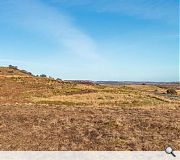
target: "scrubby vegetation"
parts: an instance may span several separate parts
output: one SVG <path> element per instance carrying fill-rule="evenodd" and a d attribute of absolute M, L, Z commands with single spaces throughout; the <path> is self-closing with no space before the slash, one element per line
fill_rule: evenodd
<path fill-rule="evenodd" d="M 60 79 L 56 80 L 52 78 L 33 76 L 27 73 L 22 73 L 20 69 L 0 67 L 0 150 L 162 150 L 168 144 L 174 147 L 176 150 L 180 150 L 179 136 L 180 138 L 180 91 L 176 89 L 177 94 L 170 90 L 170 95 L 166 94 L 167 88 L 153 85 L 99 85 L 86 81 L 64 81 Z"/>
<path fill-rule="evenodd" d="M 172 89 L 168 89 L 167 92 L 167 94 L 176 95 L 177 95 L 177 94 L 176 90 L 171 88 Z"/>
<path fill-rule="evenodd" d="M 41 74 L 40 77 L 42 77 L 46 78 L 47 76 L 45 74 Z"/>

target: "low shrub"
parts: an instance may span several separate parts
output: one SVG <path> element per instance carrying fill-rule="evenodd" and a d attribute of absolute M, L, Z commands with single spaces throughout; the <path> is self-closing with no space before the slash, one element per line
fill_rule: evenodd
<path fill-rule="evenodd" d="M 45 74 L 41 74 L 40 77 L 45 77 L 43 78 L 47 77 Z"/>
<path fill-rule="evenodd" d="M 176 95 L 177 95 L 177 94 L 176 90 L 171 88 L 172 89 L 168 89 L 167 92 L 167 94 Z"/>
<path fill-rule="evenodd" d="M 9 68 L 14 69 L 18 69 L 18 67 L 17 66 L 9 65 Z"/>

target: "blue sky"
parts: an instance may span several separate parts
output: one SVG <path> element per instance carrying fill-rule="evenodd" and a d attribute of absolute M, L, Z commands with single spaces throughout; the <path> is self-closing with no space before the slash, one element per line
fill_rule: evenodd
<path fill-rule="evenodd" d="M 178 0 L 84 0 L 5 0 L 0 2 L 0 66 L 6 66 L 11 64 L 30 71 L 35 74 L 39 74 L 43 73 L 57 78 L 68 79 L 101 80 L 138 81 L 179 81 L 179 18 L 179 4 Z"/>

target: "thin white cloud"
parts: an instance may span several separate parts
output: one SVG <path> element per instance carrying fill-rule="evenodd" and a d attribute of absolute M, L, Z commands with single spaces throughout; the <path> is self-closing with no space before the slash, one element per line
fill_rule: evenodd
<path fill-rule="evenodd" d="M 4 1 L 0 1 L 0 23 L 9 23 L 16 26 L 26 28 L 24 29 L 32 30 L 40 34 L 43 34 L 49 37 L 54 41 L 57 43 L 62 44 L 71 52 L 84 57 L 97 60 L 101 58 L 99 56 L 97 53 L 97 48 L 95 43 L 92 38 L 83 32 L 75 26 L 72 22 L 71 18 L 65 15 L 58 10 L 58 11 L 51 7 L 37 0 L 8 0 Z"/>
<path fill-rule="evenodd" d="M 145 19 L 161 19 L 165 21 L 177 21 L 178 17 L 178 11 L 179 5 L 178 0 L 97 0 L 99 1 L 91 0 L 83 0 L 85 1 L 77 0 L 52 0 L 51 3 L 61 4 L 68 6 L 76 6 L 85 7 L 89 9 L 95 10 L 99 12 L 110 12 L 121 13 L 126 15 L 133 16 Z"/>

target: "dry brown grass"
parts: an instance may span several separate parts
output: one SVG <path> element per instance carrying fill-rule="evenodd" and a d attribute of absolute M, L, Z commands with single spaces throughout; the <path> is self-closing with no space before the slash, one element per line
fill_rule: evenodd
<path fill-rule="evenodd" d="M 180 107 L 175 105 L 158 105 L 156 108 L 152 107 L 141 108 L 127 107 L 96 107 L 88 106 L 84 107 L 55 105 L 19 105 L 1 105 L 0 116 L 0 143 L 1 141 L 0 150 L 107 150 L 162 150 L 168 145 L 173 146 L 176 150 L 180 150 L 180 118 L 179 120 Z"/>
<path fill-rule="evenodd" d="M 173 146 L 175 150 L 180 150 L 180 101 L 179 90 L 177 96 L 172 96 L 165 94 L 166 88 L 148 85 L 130 85 L 122 86 L 78 84 L 70 82 L 58 81 L 52 79 L 28 76 L 24 76 L 16 74 L 12 76 L 4 74 L 0 76 L 0 150 L 162 150 L 167 145 Z"/>

